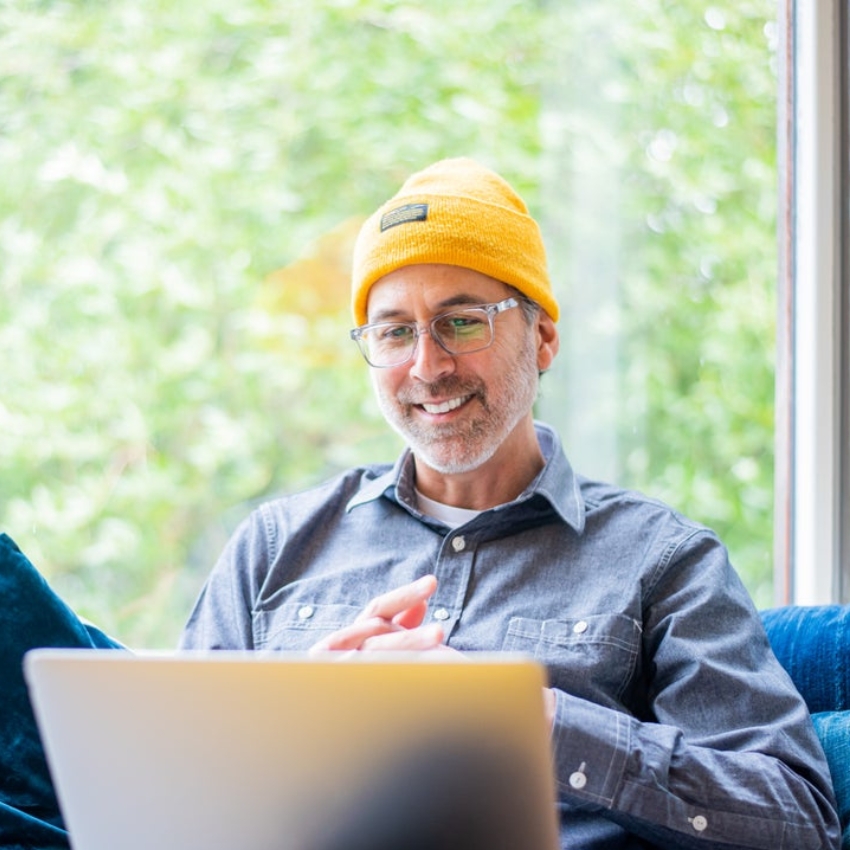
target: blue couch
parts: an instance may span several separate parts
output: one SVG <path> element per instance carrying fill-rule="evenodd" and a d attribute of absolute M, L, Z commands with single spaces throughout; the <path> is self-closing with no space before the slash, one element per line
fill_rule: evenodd
<path fill-rule="evenodd" d="M 2 686 L 2 710 L 0 714 L 0 847 L 10 850 L 70 850 L 27 693 L 20 662 L 27 649 L 43 646 L 112 649 L 121 645 L 94 626 L 83 623 L 47 584 L 40 574 L 8 536 L 0 533 L 0 596 L 5 608 L 0 623 L 0 682 Z M 764 611 L 761 616 L 775 652 L 805 699 L 827 755 L 838 800 L 845 850 L 850 850 L 850 606 L 786 607 Z"/>
<path fill-rule="evenodd" d="M 827 757 L 836 794 L 842 829 L 842 849 L 850 850 L 850 606 L 826 605 L 822 606 L 787 606 L 763 611 L 761 616 L 774 652 L 805 700 Z"/>
<path fill-rule="evenodd" d="M 0 598 L 4 606 L 0 623 L 0 682 L 2 686 L 2 710 L 0 714 L 0 847 L 12 850 L 67 850 L 69 843 L 51 781 L 23 677 L 22 658 L 27 649 L 42 646 L 95 648 L 112 648 L 120 645 L 97 628 L 83 623 L 75 614 L 49 587 L 44 579 L 7 535 L 0 533 Z"/>

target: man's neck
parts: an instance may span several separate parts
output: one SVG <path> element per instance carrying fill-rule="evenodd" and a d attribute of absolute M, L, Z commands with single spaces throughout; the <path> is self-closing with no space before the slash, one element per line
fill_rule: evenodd
<path fill-rule="evenodd" d="M 530 433 L 531 440 L 526 433 L 518 447 L 516 440 L 506 441 L 489 460 L 476 469 L 461 473 L 443 473 L 430 467 L 418 457 L 414 457 L 416 474 L 416 487 L 426 497 L 443 504 L 471 510 L 481 511 L 512 501 L 520 495 L 545 466 L 545 460 L 532 425 Z"/>

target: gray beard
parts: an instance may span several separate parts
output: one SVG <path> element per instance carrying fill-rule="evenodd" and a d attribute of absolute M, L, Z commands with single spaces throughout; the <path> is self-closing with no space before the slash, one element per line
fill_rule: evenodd
<path fill-rule="evenodd" d="M 500 409 L 491 408 L 486 386 L 480 379 L 464 380 L 453 375 L 429 385 L 418 387 L 415 401 L 410 391 L 399 393 L 398 397 L 389 398 L 376 389 L 378 404 L 387 422 L 406 442 L 417 459 L 436 471 L 448 475 L 471 472 L 491 459 L 507 437 L 531 410 L 536 398 L 539 380 L 535 353 L 531 347 L 530 333 L 512 371 L 499 385 Z M 427 398 L 461 397 L 468 395 L 478 399 L 480 411 L 474 419 L 455 425 L 426 425 L 414 420 L 413 407 Z"/>

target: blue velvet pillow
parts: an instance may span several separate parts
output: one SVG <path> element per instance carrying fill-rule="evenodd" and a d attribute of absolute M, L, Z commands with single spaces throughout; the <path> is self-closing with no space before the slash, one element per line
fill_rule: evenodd
<path fill-rule="evenodd" d="M 2 688 L 0 703 L 0 847 L 16 850 L 51 850 L 70 847 L 49 773 L 23 675 L 21 660 L 28 649 L 40 647 L 119 648 L 120 644 L 95 627 L 83 623 L 53 591 L 8 535 L 0 534 L 0 681 Z"/>
<path fill-rule="evenodd" d="M 850 846 L 850 711 L 819 712 L 811 716 L 826 755 L 835 791 L 842 830 L 842 849 L 847 850 Z"/>
<path fill-rule="evenodd" d="M 826 755 L 835 791 L 842 830 L 842 849 L 850 850 L 850 606 L 834 605 L 812 606 L 795 606 L 791 605 L 761 612 L 761 616 L 774 652 L 802 695 L 812 715 L 813 723 Z"/>
<path fill-rule="evenodd" d="M 761 612 L 761 616 L 775 655 L 786 670 L 804 699 L 811 713 L 850 710 L 850 606 L 834 605 L 812 606 L 795 606 L 791 605 Z"/>

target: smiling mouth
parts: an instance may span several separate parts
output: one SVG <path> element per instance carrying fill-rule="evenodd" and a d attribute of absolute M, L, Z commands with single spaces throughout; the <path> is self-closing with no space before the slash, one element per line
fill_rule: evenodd
<path fill-rule="evenodd" d="M 426 413 L 435 415 L 447 413 L 461 406 L 469 400 L 472 396 L 469 395 L 455 398 L 436 404 L 423 402 L 420 406 L 424 409 Z"/>

